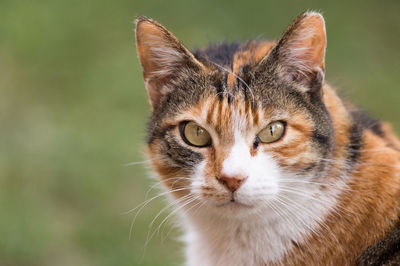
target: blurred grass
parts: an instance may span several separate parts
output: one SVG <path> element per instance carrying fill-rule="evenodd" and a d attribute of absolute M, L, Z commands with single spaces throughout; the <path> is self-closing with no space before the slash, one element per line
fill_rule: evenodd
<path fill-rule="evenodd" d="M 135 223 L 133 239 L 129 240 L 130 224 L 133 216 L 121 214 L 142 202 L 152 182 L 142 164 L 127 166 L 123 164 L 144 160 L 143 153 L 146 117 L 150 114 L 134 44 L 133 21 L 135 15 L 142 14 L 155 18 L 164 24 L 190 48 L 205 46 L 209 41 L 228 40 L 244 40 L 252 38 L 276 38 L 297 14 L 308 9 L 323 11 L 327 21 L 328 40 L 327 67 L 327 79 L 347 97 L 377 117 L 392 122 L 399 132 L 400 90 L 399 60 L 400 32 L 400 1 L 375 1 L 351 2 L 343 0 L 326 2 L 316 1 L 201 1 L 99 1 L 1 0 L 0 5 L 0 238 L 0 265 L 176 265 L 182 261 L 181 245 L 176 241 L 177 230 L 164 239 L 171 226 L 167 226 L 163 234 L 154 238 L 144 250 L 150 222 L 164 205 L 161 199 L 143 210 Z"/>

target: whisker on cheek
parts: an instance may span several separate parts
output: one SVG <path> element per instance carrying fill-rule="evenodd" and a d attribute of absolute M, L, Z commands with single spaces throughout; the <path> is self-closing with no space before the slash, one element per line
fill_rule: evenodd
<path fill-rule="evenodd" d="M 175 190 L 167 191 L 163 192 L 147 200 L 146 200 L 134 208 L 130 210 L 123 213 L 121 214 L 125 215 L 129 214 L 135 211 L 136 211 L 136 213 L 133 218 L 131 223 L 129 235 L 129 239 L 131 239 L 133 232 L 134 225 L 137 218 L 143 209 L 150 203 L 156 199 L 162 197 L 166 195 L 169 195 L 175 192 L 182 191 L 190 191 L 190 188 L 180 188 Z"/>
<path fill-rule="evenodd" d="M 156 229 L 152 232 L 151 231 L 154 222 L 159 216 L 166 208 L 163 209 L 153 220 L 149 226 L 148 236 L 145 244 L 145 248 L 157 232 L 158 233 L 163 224 L 171 217 L 176 213 L 190 204 L 198 200 L 198 197 L 196 197 L 192 195 L 187 195 L 190 197 L 182 198 L 176 202 L 172 203 L 178 206 L 178 208 L 176 208 L 163 219 Z M 191 206 L 188 210 L 190 210 L 194 207 L 202 203 L 198 201 L 195 205 Z M 167 207 L 171 207 L 173 205 L 171 205 Z"/>

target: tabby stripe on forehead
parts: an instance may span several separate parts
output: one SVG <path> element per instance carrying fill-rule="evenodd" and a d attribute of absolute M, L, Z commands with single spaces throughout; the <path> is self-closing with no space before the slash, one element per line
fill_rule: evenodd
<path fill-rule="evenodd" d="M 229 107 L 228 101 L 225 101 L 224 106 L 224 107 L 221 119 L 221 120 L 218 122 L 222 124 L 225 129 L 227 128 L 230 128 L 230 124 L 232 123 L 231 110 L 230 105 Z M 226 134 L 229 134 L 227 130 L 225 130 L 224 133 L 224 137 L 226 137 Z"/>
<path fill-rule="evenodd" d="M 240 75 L 239 70 L 245 65 L 249 63 L 250 55 L 250 51 L 238 51 L 240 52 L 236 52 L 234 56 L 232 69 L 232 73 L 229 74 L 228 79 L 228 86 L 232 91 L 235 86 L 235 82 L 238 83 L 238 80 L 237 75 Z"/>
<path fill-rule="evenodd" d="M 221 123 L 218 121 L 221 121 L 221 116 L 223 105 L 222 107 L 223 100 L 219 100 L 221 101 L 217 101 L 217 110 L 218 110 L 215 116 L 217 120 L 212 122 L 215 124 L 215 129 L 217 133 L 218 134 L 220 135 L 223 129 Z"/>
<path fill-rule="evenodd" d="M 210 109 L 209 109 L 207 114 L 206 121 L 208 124 L 212 124 L 214 115 L 215 105 L 216 104 L 210 103 L 209 106 Z"/>
<path fill-rule="evenodd" d="M 218 109 L 217 118 L 217 122 L 220 121 L 221 121 L 221 117 L 223 109 L 223 105 L 224 101 L 222 98 L 222 100 L 218 102 Z"/>
<path fill-rule="evenodd" d="M 250 111 L 249 113 L 250 108 L 248 107 L 250 107 L 248 101 L 245 101 L 244 104 L 244 115 L 249 118 L 250 116 Z"/>
<path fill-rule="evenodd" d="M 223 79 L 224 79 L 223 75 L 219 73 L 219 74 L 214 77 L 214 85 L 216 89 L 216 95 L 218 96 L 219 100 L 223 100 L 222 99 L 224 95 L 224 87 L 223 83 L 224 83 Z"/>
<path fill-rule="evenodd" d="M 253 116 L 253 123 L 256 125 L 260 124 L 259 123 L 259 112 L 258 110 L 254 108 L 252 111 L 254 112 L 252 112 Z"/>

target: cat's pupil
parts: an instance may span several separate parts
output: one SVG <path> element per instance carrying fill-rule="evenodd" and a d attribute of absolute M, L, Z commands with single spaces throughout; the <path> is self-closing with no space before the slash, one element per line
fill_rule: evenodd
<path fill-rule="evenodd" d="M 260 131 L 261 132 L 257 135 L 260 141 L 264 143 L 270 143 L 274 142 L 278 140 L 282 137 L 285 130 L 285 124 L 281 121 L 276 121 L 271 123 L 267 126 L 267 127 Z"/>
<path fill-rule="evenodd" d="M 202 128 L 198 127 L 197 126 L 196 133 L 198 137 L 200 135 L 204 133 L 202 132 L 204 132 Z"/>

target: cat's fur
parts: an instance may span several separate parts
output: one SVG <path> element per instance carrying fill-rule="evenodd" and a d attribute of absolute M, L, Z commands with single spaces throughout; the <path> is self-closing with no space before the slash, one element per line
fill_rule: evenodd
<path fill-rule="evenodd" d="M 251 41 L 241 44 L 224 43 L 191 53 L 167 30 L 152 19 L 139 16 L 136 28 L 137 48 L 151 105 L 153 110 L 148 127 L 148 152 L 152 165 L 180 208 L 186 232 L 187 252 L 187 266 L 225 265 L 355 265 L 367 247 L 377 242 L 393 229 L 398 219 L 400 184 L 400 142 L 394 135 L 388 124 L 373 120 L 340 99 L 335 91 L 324 80 L 326 38 L 324 21 L 320 13 L 306 12 L 296 18 L 277 42 Z M 180 136 L 179 125 L 184 121 L 194 121 L 209 132 L 212 138 L 212 146 L 200 148 L 187 145 Z M 256 145 L 255 138 L 260 131 L 273 121 L 286 121 L 286 130 L 282 139 L 273 143 Z M 246 180 L 233 194 L 218 179 L 223 175 Z"/>

